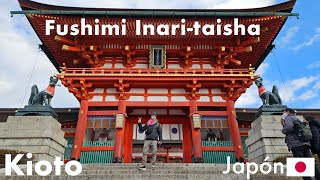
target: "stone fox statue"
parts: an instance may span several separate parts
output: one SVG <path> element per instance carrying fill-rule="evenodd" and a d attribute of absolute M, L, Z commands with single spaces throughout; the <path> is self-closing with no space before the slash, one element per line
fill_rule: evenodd
<path fill-rule="evenodd" d="M 282 101 L 279 94 L 278 89 L 276 86 L 273 86 L 272 92 L 267 91 L 264 87 L 262 83 L 263 78 L 258 78 L 255 80 L 255 84 L 257 85 L 260 98 L 262 99 L 263 105 L 269 105 L 278 104 L 282 104 Z"/>
<path fill-rule="evenodd" d="M 33 85 L 31 89 L 31 94 L 29 100 L 28 105 L 50 105 L 51 101 L 52 97 L 53 98 L 55 90 L 55 86 L 60 86 L 58 85 L 57 84 L 59 79 L 55 77 L 52 76 L 51 75 L 49 84 L 45 90 L 39 92 L 37 85 Z"/>

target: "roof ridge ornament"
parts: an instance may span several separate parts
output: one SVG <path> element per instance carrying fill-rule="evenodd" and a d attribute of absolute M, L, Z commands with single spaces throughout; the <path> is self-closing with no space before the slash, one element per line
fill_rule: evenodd
<path fill-rule="evenodd" d="M 159 11 L 153 10 L 152 13 L 152 17 L 153 19 L 155 15 L 164 16 L 171 16 L 175 15 L 182 16 L 194 16 L 196 13 L 196 16 L 220 16 L 227 17 L 242 16 L 240 17 L 249 16 L 255 17 L 258 16 L 294 16 L 298 18 L 299 18 L 299 13 L 283 12 L 253 12 L 255 11 L 249 12 L 226 12 L 228 11 L 222 12 L 214 12 L 198 11 L 192 14 L 186 13 L 187 11 L 172 12 L 163 11 Z M 67 10 L 23 10 L 21 11 L 10 11 L 12 17 L 17 14 L 49 14 L 62 15 L 60 14 L 67 15 L 87 15 L 103 15 L 109 12 L 108 11 L 104 11 L 82 10 L 73 11 Z M 150 11 L 141 10 L 140 12 L 135 13 L 135 15 L 140 16 L 150 16 Z M 112 11 L 112 15 L 124 15 L 122 11 Z"/>

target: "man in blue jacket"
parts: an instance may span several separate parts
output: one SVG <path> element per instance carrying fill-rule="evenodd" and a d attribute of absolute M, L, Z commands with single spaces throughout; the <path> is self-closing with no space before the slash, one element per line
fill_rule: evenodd
<path fill-rule="evenodd" d="M 155 112 L 152 112 L 150 120 L 143 126 L 142 127 L 141 121 L 141 117 L 139 117 L 138 124 L 139 128 L 139 132 L 144 132 L 145 130 L 146 137 L 144 143 L 142 159 L 142 165 L 138 168 L 141 170 L 146 170 L 147 156 L 147 155 L 151 146 L 152 156 L 152 162 L 151 160 L 152 166 L 153 171 L 155 168 L 156 159 L 157 155 L 157 144 L 161 144 L 162 138 L 162 130 L 158 122 L 157 115 Z"/>

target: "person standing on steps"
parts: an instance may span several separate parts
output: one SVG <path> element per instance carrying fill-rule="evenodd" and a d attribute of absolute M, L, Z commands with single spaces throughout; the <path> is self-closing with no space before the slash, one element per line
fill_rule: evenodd
<path fill-rule="evenodd" d="M 304 118 L 308 123 L 310 127 L 312 134 L 312 138 L 310 142 L 311 144 L 311 150 L 313 153 L 318 155 L 318 158 L 320 158 L 320 120 L 315 119 L 315 117 L 311 116 L 304 116 Z"/>
<path fill-rule="evenodd" d="M 152 166 L 153 171 L 155 168 L 156 159 L 157 155 L 157 144 L 162 144 L 162 130 L 159 123 L 158 122 L 157 115 L 154 111 L 152 114 L 151 112 L 151 117 L 148 121 L 144 126 L 142 126 L 141 121 L 142 118 L 140 117 L 138 118 L 138 122 L 139 132 L 142 133 L 145 131 L 146 137 L 144 143 L 142 159 L 142 164 L 139 168 L 139 170 L 146 170 L 147 156 L 147 155 L 151 146 L 152 156 L 152 162 L 151 160 Z"/>
<path fill-rule="evenodd" d="M 281 122 L 283 126 L 282 133 L 286 135 L 285 139 L 285 143 L 287 144 L 289 151 L 291 151 L 293 155 L 293 157 L 302 158 L 308 158 L 313 157 L 310 150 L 310 142 L 305 139 L 302 138 L 307 136 L 301 136 L 301 131 L 299 131 L 303 129 L 298 129 L 299 127 L 302 128 L 301 124 L 302 122 L 296 117 L 295 112 L 294 110 L 290 108 L 285 108 L 283 114 L 281 118 Z M 315 167 L 315 176 L 317 180 L 319 180 L 320 178 L 320 172 L 319 168 L 316 164 Z M 304 180 L 312 180 L 312 178 L 310 177 L 303 177 Z M 298 133 L 300 133 L 300 137 L 299 135 Z"/>

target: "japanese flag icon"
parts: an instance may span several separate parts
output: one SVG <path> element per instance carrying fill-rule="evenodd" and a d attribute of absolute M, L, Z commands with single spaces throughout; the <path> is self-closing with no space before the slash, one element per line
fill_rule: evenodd
<path fill-rule="evenodd" d="M 302 177 L 303 176 L 307 177 L 311 177 L 315 176 L 315 159 L 313 158 L 287 158 L 287 176 L 298 176 Z"/>

